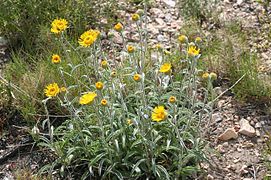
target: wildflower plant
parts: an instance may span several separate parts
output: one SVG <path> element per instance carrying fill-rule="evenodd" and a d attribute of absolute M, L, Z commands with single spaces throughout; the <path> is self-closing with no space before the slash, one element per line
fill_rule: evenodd
<path fill-rule="evenodd" d="M 75 177 L 76 172 L 80 174 L 81 179 L 92 177 L 105 179 L 182 179 L 195 176 L 199 170 L 198 166 L 200 161 L 204 159 L 202 149 L 204 144 L 199 138 L 197 130 L 203 113 L 208 107 L 204 102 L 200 102 L 197 98 L 198 79 L 197 63 L 200 59 L 200 47 L 189 45 L 188 38 L 183 41 L 182 51 L 176 50 L 175 56 L 179 58 L 184 56 L 188 66 L 175 72 L 173 67 L 178 67 L 180 62 L 172 61 L 173 56 L 169 53 L 164 53 L 162 45 L 159 45 L 158 55 L 162 57 L 159 61 L 153 60 L 151 56 L 152 50 L 147 48 L 147 32 L 144 28 L 144 16 L 135 14 L 130 18 L 137 24 L 141 42 L 127 50 L 126 44 L 129 44 L 123 34 L 123 52 L 127 52 L 124 60 L 120 61 L 115 60 L 117 53 L 110 57 L 100 45 L 99 30 L 88 30 L 79 37 L 78 44 L 79 48 L 75 47 L 65 41 L 63 50 L 74 52 L 80 60 L 78 64 L 69 63 L 69 54 L 63 55 L 63 59 L 59 65 L 53 64 L 58 67 L 59 74 L 65 86 L 64 95 L 60 95 L 61 88 L 56 84 L 50 84 L 45 89 L 46 100 L 44 100 L 45 108 L 48 101 L 55 97 L 64 108 L 69 111 L 67 120 L 57 127 L 51 125 L 49 113 L 44 124 L 48 124 L 49 136 L 40 136 L 40 144 L 49 148 L 55 154 L 55 160 L 52 164 L 45 166 L 42 170 L 58 171 L 64 177 L 69 173 Z M 125 27 L 119 22 L 112 28 L 120 33 Z M 73 84 L 66 84 L 68 78 L 74 78 Z M 119 51 L 112 45 L 113 52 Z M 70 68 L 64 68 L 65 64 Z"/>

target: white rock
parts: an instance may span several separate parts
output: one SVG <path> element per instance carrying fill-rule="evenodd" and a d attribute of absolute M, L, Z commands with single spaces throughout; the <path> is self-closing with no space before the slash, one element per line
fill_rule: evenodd
<path fill-rule="evenodd" d="M 217 96 L 223 93 L 222 88 L 220 87 L 215 87 L 213 90 Z"/>
<path fill-rule="evenodd" d="M 165 37 L 163 35 L 159 34 L 157 37 L 157 39 L 160 43 L 161 42 L 165 41 Z"/>
<path fill-rule="evenodd" d="M 154 35 L 158 34 L 159 32 L 160 31 L 151 24 L 148 24 L 147 27 L 148 31 L 152 33 Z"/>
<path fill-rule="evenodd" d="M 150 11 L 150 13 L 156 15 L 157 16 L 161 16 L 159 15 L 163 14 L 162 10 L 161 10 L 157 8 L 151 8 Z"/>
<path fill-rule="evenodd" d="M 226 141 L 231 139 L 235 139 L 239 136 L 238 135 L 235 130 L 234 128 L 229 128 L 225 130 L 224 133 L 221 134 L 218 138 L 219 140 Z"/>
<path fill-rule="evenodd" d="M 255 126 L 255 128 L 261 128 L 262 127 L 261 122 L 257 122 Z"/>
<path fill-rule="evenodd" d="M 171 22 L 172 20 L 172 15 L 168 13 L 168 14 L 165 15 L 165 21 L 167 22 Z"/>
<path fill-rule="evenodd" d="M 243 2 L 243 0 L 237 0 L 236 4 L 237 3 L 239 5 L 241 5 Z"/>
<path fill-rule="evenodd" d="M 254 137 L 256 135 L 256 131 L 255 130 L 249 123 L 250 122 L 245 119 L 241 119 L 239 123 L 240 123 L 240 128 L 239 133 L 240 133 L 247 136 L 252 137 Z"/>
<path fill-rule="evenodd" d="M 163 1 L 167 6 L 171 7 L 175 7 L 176 3 L 175 1 L 171 0 L 163 0 Z"/>
<path fill-rule="evenodd" d="M 208 174 L 207 176 L 207 180 L 214 180 L 214 177 L 212 175 Z"/>
<path fill-rule="evenodd" d="M 164 26 L 167 24 L 163 21 L 164 20 L 160 18 L 156 18 L 155 20 L 159 25 Z"/>
<path fill-rule="evenodd" d="M 221 100 L 217 102 L 217 106 L 218 108 L 222 108 L 226 101 L 225 100 Z"/>
<path fill-rule="evenodd" d="M 261 136 L 261 134 L 259 130 L 257 128 L 256 132 L 256 136 L 259 137 Z"/>

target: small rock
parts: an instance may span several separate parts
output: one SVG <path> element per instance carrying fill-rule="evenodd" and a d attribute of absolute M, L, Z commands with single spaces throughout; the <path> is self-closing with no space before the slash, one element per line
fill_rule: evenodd
<path fill-rule="evenodd" d="M 156 15 L 157 16 L 161 16 L 159 15 L 163 14 L 162 10 L 161 10 L 157 8 L 151 8 L 150 11 L 150 13 Z"/>
<path fill-rule="evenodd" d="M 254 147 L 254 144 L 250 142 L 245 142 L 242 146 L 242 147 L 249 148 Z"/>
<path fill-rule="evenodd" d="M 238 135 L 234 129 L 235 128 L 230 128 L 226 129 L 226 131 L 218 137 L 219 140 L 226 141 L 231 139 L 235 139 L 239 136 Z"/>
<path fill-rule="evenodd" d="M 208 174 L 207 176 L 207 180 L 214 180 L 214 177 L 212 175 Z"/>
<path fill-rule="evenodd" d="M 151 24 L 148 24 L 147 27 L 148 31 L 154 35 L 158 34 L 159 32 L 160 31 Z"/>
<path fill-rule="evenodd" d="M 224 145 L 222 146 L 226 148 L 229 147 L 229 143 L 227 142 L 225 142 L 221 145 Z"/>
<path fill-rule="evenodd" d="M 215 87 L 213 90 L 217 96 L 223 93 L 222 88 L 220 87 Z"/>
<path fill-rule="evenodd" d="M 123 44 L 123 40 L 120 34 L 116 32 L 114 32 L 113 41 L 114 43 L 119 44 Z"/>
<path fill-rule="evenodd" d="M 239 133 L 240 133 L 247 136 L 252 137 L 254 137 L 256 134 L 255 129 L 248 123 L 250 122 L 245 119 L 241 119 L 239 123 L 240 123 L 240 128 Z"/>
<path fill-rule="evenodd" d="M 164 21 L 162 21 L 164 20 L 160 18 L 156 18 L 155 20 L 159 25 L 164 26 L 166 25 Z"/>
<path fill-rule="evenodd" d="M 236 4 L 237 2 L 237 5 L 241 5 L 243 2 L 243 0 L 237 0 Z"/>
<path fill-rule="evenodd" d="M 255 125 L 255 128 L 261 128 L 262 127 L 261 122 L 257 122 Z"/>
<path fill-rule="evenodd" d="M 269 59 L 269 56 L 265 53 L 261 53 L 261 56 L 265 59 Z"/>
<path fill-rule="evenodd" d="M 218 123 L 222 121 L 222 118 L 220 113 L 216 113 L 212 114 L 212 118 L 211 116 L 212 122 L 214 122 Z"/>
<path fill-rule="evenodd" d="M 171 22 L 172 20 L 172 15 L 170 14 L 166 14 L 165 17 L 165 21 L 167 22 Z"/>
<path fill-rule="evenodd" d="M 256 132 L 256 136 L 259 137 L 261 136 L 261 134 L 259 130 L 257 128 Z"/>
<path fill-rule="evenodd" d="M 258 145 L 259 144 L 260 144 L 264 142 L 264 140 L 259 138 L 257 140 Z"/>
<path fill-rule="evenodd" d="M 225 151 L 223 147 L 223 145 L 219 144 L 215 149 L 220 153 L 223 154 L 221 153 L 225 153 Z"/>
<path fill-rule="evenodd" d="M 249 171 L 245 169 L 247 169 L 247 165 L 243 165 L 240 170 L 240 173 L 243 174 L 247 174 L 248 172 Z"/>
<path fill-rule="evenodd" d="M 176 2 L 172 0 L 163 0 L 163 1 L 167 6 L 171 7 L 175 7 Z"/>
<path fill-rule="evenodd" d="M 225 100 L 220 100 L 219 102 L 218 100 L 217 107 L 220 108 L 225 104 Z"/>
<path fill-rule="evenodd" d="M 163 42 L 165 39 L 163 35 L 159 34 L 157 37 L 157 39 L 159 42 Z"/>
<path fill-rule="evenodd" d="M 233 161 L 235 164 L 241 161 L 239 160 L 241 159 L 234 159 Z"/>

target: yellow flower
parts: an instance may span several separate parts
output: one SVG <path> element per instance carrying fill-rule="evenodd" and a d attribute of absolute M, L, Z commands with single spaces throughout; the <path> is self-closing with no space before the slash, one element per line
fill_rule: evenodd
<path fill-rule="evenodd" d="M 171 64 L 169 63 L 164 63 L 160 68 L 160 70 L 159 71 L 163 73 L 167 73 L 171 71 Z"/>
<path fill-rule="evenodd" d="M 201 43 L 202 41 L 201 37 L 196 37 L 195 40 L 196 43 Z"/>
<path fill-rule="evenodd" d="M 123 27 L 124 26 L 120 23 L 117 23 L 114 27 L 114 29 L 118 32 L 122 31 Z"/>
<path fill-rule="evenodd" d="M 95 83 L 96 89 L 101 90 L 103 89 L 103 83 L 99 81 L 98 83 L 97 81 L 96 85 Z"/>
<path fill-rule="evenodd" d="M 108 64 L 106 60 L 102 60 L 101 62 L 101 66 L 104 68 L 106 68 Z"/>
<path fill-rule="evenodd" d="M 111 73 L 111 77 L 113 77 L 113 78 L 117 76 L 117 75 L 116 71 L 112 71 Z"/>
<path fill-rule="evenodd" d="M 191 56 L 195 56 L 199 55 L 200 51 L 200 49 L 193 45 L 191 45 L 190 47 L 189 45 L 188 51 L 188 55 Z"/>
<path fill-rule="evenodd" d="M 132 53 L 136 50 L 135 49 L 133 46 L 129 45 L 128 44 L 127 49 L 128 53 Z"/>
<path fill-rule="evenodd" d="M 136 13 L 132 15 L 132 20 L 134 21 L 138 21 L 140 18 L 139 14 Z"/>
<path fill-rule="evenodd" d="M 57 34 L 63 31 L 67 28 L 68 24 L 68 22 L 64 19 L 56 19 L 52 22 L 51 27 L 51 32 Z"/>
<path fill-rule="evenodd" d="M 182 43 L 187 43 L 188 41 L 188 40 L 187 36 L 183 35 L 180 35 L 178 38 L 179 42 Z"/>
<path fill-rule="evenodd" d="M 159 106 L 155 107 L 152 113 L 152 120 L 158 122 L 165 120 L 167 116 L 167 112 L 164 108 L 164 106 Z"/>
<path fill-rule="evenodd" d="M 141 76 L 142 75 L 137 74 L 136 73 L 133 77 L 134 80 L 138 82 L 139 80 L 140 82 Z"/>
<path fill-rule="evenodd" d="M 175 103 L 176 101 L 176 97 L 174 96 L 170 96 L 169 99 L 170 104 L 171 103 Z"/>
<path fill-rule="evenodd" d="M 62 92 L 66 92 L 67 91 L 66 87 L 61 87 L 60 90 Z"/>
<path fill-rule="evenodd" d="M 209 73 L 207 72 L 203 74 L 202 77 L 204 79 L 208 79 L 209 77 Z"/>
<path fill-rule="evenodd" d="M 101 105 L 104 106 L 108 105 L 107 104 L 107 100 L 106 99 L 102 99 L 101 101 Z"/>
<path fill-rule="evenodd" d="M 60 89 L 57 83 L 54 83 L 47 85 L 45 89 L 44 90 L 46 96 L 49 97 L 57 96 L 60 91 Z"/>
<path fill-rule="evenodd" d="M 212 80 L 216 80 L 217 78 L 217 74 L 213 72 L 212 71 L 209 75 Z"/>
<path fill-rule="evenodd" d="M 133 121 L 131 119 L 127 119 L 127 124 L 129 125 L 133 124 Z"/>
<path fill-rule="evenodd" d="M 97 39 L 99 37 L 100 33 L 98 30 L 91 30 L 93 29 L 89 30 L 83 33 L 80 37 L 78 41 L 79 44 L 84 47 L 88 47 L 92 45 Z"/>
<path fill-rule="evenodd" d="M 81 96 L 79 102 L 81 105 L 85 105 L 93 102 L 95 98 L 97 95 L 95 92 L 89 92 Z"/>
<path fill-rule="evenodd" d="M 52 57 L 51 61 L 53 62 L 51 63 L 57 64 L 61 62 L 61 59 L 59 55 L 55 54 L 53 54 Z"/>

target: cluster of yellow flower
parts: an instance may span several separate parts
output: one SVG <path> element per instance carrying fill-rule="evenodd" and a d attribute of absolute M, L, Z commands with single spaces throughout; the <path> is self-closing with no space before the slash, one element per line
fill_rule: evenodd
<path fill-rule="evenodd" d="M 217 74 L 213 72 L 210 73 L 206 72 L 202 74 L 202 78 L 205 79 L 209 79 L 210 78 L 212 80 L 216 80 L 217 78 Z"/>
<path fill-rule="evenodd" d="M 188 42 L 188 37 L 184 35 L 180 35 L 178 38 L 178 39 L 181 44 L 188 44 L 188 48 L 187 52 L 189 56 L 198 56 L 200 53 L 200 49 L 193 43 L 188 43 L 189 41 Z M 196 37 L 195 39 L 195 43 L 199 44 L 200 42 L 201 44 L 202 40 L 200 37 Z"/>
<path fill-rule="evenodd" d="M 84 47 L 90 47 L 98 38 L 100 34 L 100 31 L 91 29 L 83 33 L 78 40 L 79 44 Z M 187 54 L 190 56 L 196 56 L 200 54 L 200 49 L 194 44 L 188 43 L 188 39 L 186 35 L 181 35 L 177 38 L 181 44 L 187 44 Z M 165 120 L 168 114 L 164 106 L 159 105 L 153 109 L 151 116 L 153 121 L 159 122 Z M 51 25 L 51 32 L 58 34 L 66 29 L 69 23 L 64 19 L 55 19 Z M 64 87 L 60 88 L 56 82 L 45 87 L 45 96 L 50 97 L 56 96 L 62 91 L 67 91 Z M 98 96 L 96 92 L 87 92 L 81 96 L 79 100 L 79 104 L 84 105 L 91 104 L 95 99 Z M 159 72 L 167 74 L 170 74 L 172 66 L 171 63 L 166 62 L 160 66 Z M 56 64 L 61 62 L 61 57 L 57 54 L 53 54 L 51 61 Z M 123 30 L 123 26 L 121 23 L 117 23 L 114 27 L 114 31 L 120 32 Z M 102 90 L 104 87 L 103 83 L 99 81 L 95 84 L 96 90 Z M 135 52 L 135 47 L 131 45 L 127 45 L 127 53 L 131 53 Z M 136 22 L 140 20 L 140 14 L 133 14 L 131 17 L 132 20 Z M 100 64 L 103 69 L 108 68 L 108 63 L 106 60 L 102 60 Z M 141 81 L 141 75 L 136 73 L 133 77 L 134 81 L 138 82 Z M 168 102 L 172 104 L 177 101 L 175 95 L 168 98 Z M 103 107 L 107 105 L 107 99 L 102 99 L 100 103 Z M 202 38 L 198 37 L 194 40 L 196 44 L 202 42 Z M 158 44 L 154 47 L 160 50 L 163 48 L 161 44 Z M 208 76 L 214 77 L 213 73 L 207 75 L 206 72 L 202 77 Z M 116 77 L 116 71 L 112 71 L 111 77 Z M 132 120 L 131 119 L 127 120 L 127 124 L 132 124 Z"/>

